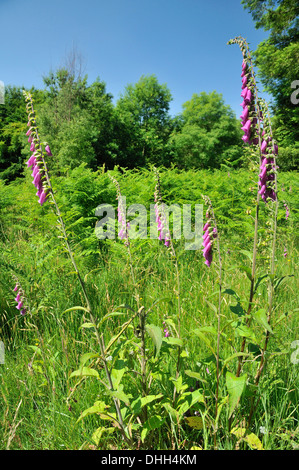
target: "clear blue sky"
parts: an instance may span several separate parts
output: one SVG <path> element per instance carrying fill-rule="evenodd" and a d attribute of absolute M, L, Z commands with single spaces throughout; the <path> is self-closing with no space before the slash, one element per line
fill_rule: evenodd
<path fill-rule="evenodd" d="M 224 101 L 240 116 L 241 53 L 237 45 L 229 46 L 225 43 L 231 38 L 242 34 L 247 40 L 253 50 L 268 35 L 265 31 L 255 29 L 251 15 L 244 10 L 240 0 L 49 0 L 0 0 L 0 80 L 9 85 L 44 88 L 42 77 L 64 65 L 67 56 L 74 46 L 83 58 L 84 71 L 90 84 L 98 77 L 106 83 L 107 90 L 117 99 L 127 84 L 137 82 L 142 75 L 155 74 L 160 83 L 167 83 L 173 98 L 170 111 L 174 115 L 181 112 L 183 103 L 189 100 L 193 93 L 216 91 L 223 94 Z M 267 99 L 267 95 L 260 93 Z"/>

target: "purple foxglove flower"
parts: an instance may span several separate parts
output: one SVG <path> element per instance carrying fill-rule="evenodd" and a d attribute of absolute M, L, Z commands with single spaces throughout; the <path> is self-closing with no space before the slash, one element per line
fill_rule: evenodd
<path fill-rule="evenodd" d="M 15 287 L 13 290 L 16 292 L 17 291 L 19 286 L 18 285 L 17 283 Z"/>
<path fill-rule="evenodd" d="M 37 187 L 38 189 L 41 178 L 41 173 L 38 171 L 35 176 L 33 182 L 33 183 L 35 186 L 36 187 Z"/>
<path fill-rule="evenodd" d="M 16 302 L 19 302 L 20 300 L 20 293 L 18 293 L 15 299 Z"/>
<path fill-rule="evenodd" d="M 284 252 L 283 256 L 286 257 L 287 257 L 288 252 L 287 254 L 287 249 L 285 246 L 284 251 Z"/>
<path fill-rule="evenodd" d="M 118 236 L 122 241 L 125 237 L 125 234 L 123 229 L 122 227 L 118 234 Z"/>
<path fill-rule="evenodd" d="M 43 204 L 46 200 L 47 199 L 47 195 L 45 191 L 43 190 L 39 199 L 39 202 L 42 206 Z"/>
<path fill-rule="evenodd" d="M 36 194 L 36 196 L 38 196 L 40 198 L 43 191 L 43 189 L 41 185 L 38 187 L 38 190 Z"/>
<path fill-rule="evenodd" d="M 211 265 L 212 259 L 213 257 L 212 250 L 210 250 L 205 256 L 206 260 L 205 263 L 209 268 Z"/>
<path fill-rule="evenodd" d="M 248 135 L 244 135 L 243 134 L 242 139 L 245 143 L 248 143 L 249 141 L 249 136 Z"/>
<path fill-rule="evenodd" d="M 36 163 L 36 158 L 34 154 L 32 155 L 31 156 L 27 162 L 27 166 L 28 168 Z"/>
<path fill-rule="evenodd" d="M 242 88 L 244 89 L 246 87 L 247 81 L 247 76 L 245 75 L 242 79 Z"/>
<path fill-rule="evenodd" d="M 52 156 L 52 155 L 49 145 L 46 145 L 45 150 L 48 156 Z"/>
<path fill-rule="evenodd" d="M 33 139 L 31 135 L 30 135 L 28 139 L 28 143 L 31 143 Z"/>
<path fill-rule="evenodd" d="M 284 203 L 285 211 L 286 209 L 285 219 L 288 220 L 289 215 L 289 211 L 288 207 L 286 203 Z"/>
<path fill-rule="evenodd" d="M 23 308 L 20 312 L 23 317 L 26 313 L 26 308 Z"/>
<path fill-rule="evenodd" d="M 209 242 L 206 246 L 203 251 L 203 255 L 206 257 L 207 254 L 211 251 L 212 247 L 211 241 L 209 241 Z"/>
<path fill-rule="evenodd" d="M 246 122 L 248 118 L 249 112 L 249 108 L 246 106 L 245 106 L 243 111 L 240 117 L 244 122 Z"/>
<path fill-rule="evenodd" d="M 36 175 L 39 171 L 39 169 L 38 165 L 34 165 L 33 167 L 33 171 L 31 175 L 34 179 Z"/>
<path fill-rule="evenodd" d="M 267 141 L 263 140 L 263 141 L 261 145 L 261 152 L 264 153 L 267 147 Z"/>
<path fill-rule="evenodd" d="M 21 301 L 17 303 L 19 304 L 15 307 L 20 310 L 23 306 L 23 302 Z"/>
<path fill-rule="evenodd" d="M 32 132 L 30 128 L 26 133 L 26 136 L 30 136 Z"/>
<path fill-rule="evenodd" d="M 248 90 L 249 91 L 247 87 L 245 87 L 241 93 L 241 97 L 244 98 L 244 101 L 247 95 Z"/>
<path fill-rule="evenodd" d="M 261 195 L 265 195 L 264 194 L 266 190 L 266 185 L 263 185 L 259 191 L 260 196 Z"/>
<path fill-rule="evenodd" d="M 247 104 L 251 103 L 252 98 L 252 94 L 250 89 L 246 88 L 243 89 L 246 90 L 247 90 L 246 96 L 245 96 L 244 100 L 246 103 Z"/>
<path fill-rule="evenodd" d="M 251 123 L 250 119 L 249 118 L 246 122 L 246 123 L 241 129 L 246 133 L 244 134 L 249 134 Z"/>
<path fill-rule="evenodd" d="M 33 142 L 31 142 L 30 151 L 33 152 L 35 151 L 35 147 Z"/>

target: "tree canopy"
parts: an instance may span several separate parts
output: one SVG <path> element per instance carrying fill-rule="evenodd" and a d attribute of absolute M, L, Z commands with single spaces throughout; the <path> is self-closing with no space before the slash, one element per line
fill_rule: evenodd
<path fill-rule="evenodd" d="M 254 53 L 256 64 L 258 68 L 258 77 L 265 88 L 274 98 L 273 108 L 274 120 L 274 126 L 276 137 L 283 147 L 289 148 L 296 145 L 299 140 L 299 106 L 292 98 L 294 87 L 298 88 L 299 70 L 299 4 L 297 0 L 242 0 L 243 5 L 252 15 L 256 28 L 262 28 L 270 33 L 268 39 L 261 42 Z"/>

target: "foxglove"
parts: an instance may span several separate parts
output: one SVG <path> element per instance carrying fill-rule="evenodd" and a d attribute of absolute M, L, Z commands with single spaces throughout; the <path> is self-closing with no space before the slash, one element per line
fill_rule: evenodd
<path fill-rule="evenodd" d="M 155 205 L 155 209 L 157 228 L 159 234 L 158 236 L 159 240 L 165 240 L 164 245 L 168 248 L 170 245 L 170 234 L 168 224 L 167 215 L 166 217 L 165 207 L 163 203 L 160 188 L 160 180 L 158 172 L 155 168 L 154 170 L 156 175 L 156 183 L 154 195 Z"/>
<path fill-rule="evenodd" d="M 39 138 L 35 122 L 35 116 L 33 108 L 32 99 L 31 94 L 24 92 L 26 103 L 26 107 L 28 114 L 28 125 L 29 129 L 27 130 L 26 135 L 30 144 L 30 151 L 33 152 L 27 162 L 27 167 L 32 169 L 32 175 L 33 180 L 32 182 L 37 189 L 37 195 L 39 199 L 39 202 L 42 206 L 48 198 L 49 192 L 49 186 L 50 184 L 47 175 L 47 171 L 44 153 Z M 45 151 L 48 156 L 52 156 L 48 143 L 45 146 Z"/>

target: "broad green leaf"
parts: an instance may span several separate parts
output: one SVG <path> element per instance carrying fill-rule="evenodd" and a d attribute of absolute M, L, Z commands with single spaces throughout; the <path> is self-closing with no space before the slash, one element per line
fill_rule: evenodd
<path fill-rule="evenodd" d="M 82 377 L 93 376 L 98 378 L 99 376 L 98 372 L 94 369 L 92 369 L 87 367 L 83 367 L 79 369 L 74 371 L 70 374 L 70 378 L 73 377 Z"/>
<path fill-rule="evenodd" d="M 160 350 L 162 343 L 163 338 L 162 336 L 162 332 L 161 328 L 155 325 L 151 324 L 147 324 L 145 327 L 147 333 L 148 333 L 152 340 L 154 344 L 155 348 L 155 356 L 157 357 L 160 351 Z"/>
<path fill-rule="evenodd" d="M 252 280 L 252 274 L 251 270 L 248 266 L 242 265 L 238 266 L 238 267 L 241 271 L 245 272 L 247 276 L 250 281 Z"/>
<path fill-rule="evenodd" d="M 127 365 L 126 367 L 126 362 L 121 359 L 118 359 L 115 363 L 111 372 L 111 376 L 113 384 L 113 388 L 116 390 L 117 390 L 120 384 L 122 378 L 124 374 L 128 369 Z"/>
<path fill-rule="evenodd" d="M 115 427 L 100 427 L 93 433 L 92 438 L 92 439 L 95 443 L 97 445 L 99 444 L 100 440 L 104 434 L 108 434 L 109 435 L 113 433 L 117 428 Z"/>
<path fill-rule="evenodd" d="M 131 395 L 127 395 L 123 390 L 123 385 L 120 385 L 118 389 L 119 390 L 106 390 L 106 392 L 105 393 L 113 397 L 114 398 L 118 399 L 128 405 L 130 404 L 130 398 L 132 398 L 132 396 Z"/>
<path fill-rule="evenodd" d="M 239 427 L 238 426 L 234 427 L 231 431 L 231 434 L 233 434 L 239 439 L 243 438 L 246 432 L 246 428 L 244 427 Z"/>
<path fill-rule="evenodd" d="M 203 421 L 201 417 L 199 416 L 192 416 L 188 417 L 185 417 L 185 421 L 187 422 L 188 426 L 194 429 L 198 429 L 198 430 L 203 428 Z"/>
<path fill-rule="evenodd" d="M 160 416 L 152 416 L 145 422 L 141 433 L 141 439 L 143 443 L 149 431 L 156 429 L 160 427 L 164 424 L 165 420 L 165 418 L 163 418 Z"/>
<path fill-rule="evenodd" d="M 254 433 L 250 433 L 250 434 L 245 436 L 244 439 L 249 445 L 253 450 L 264 450 L 263 447 L 263 446 L 260 440 Z"/>
<path fill-rule="evenodd" d="M 77 423 L 81 420 L 86 416 L 93 414 L 99 413 L 103 413 L 107 410 L 108 406 L 102 401 L 96 401 L 93 406 L 84 410 L 80 416 L 77 421 Z"/>
<path fill-rule="evenodd" d="M 178 401 L 178 410 L 181 415 L 182 415 L 188 411 L 193 405 L 199 402 L 204 403 L 204 398 L 202 393 L 200 390 L 196 390 L 192 392 L 187 392 L 183 393 Z"/>
<path fill-rule="evenodd" d="M 100 357 L 99 354 L 95 353 L 86 353 L 82 355 L 80 359 L 80 366 L 83 367 L 86 363 L 88 360 Z"/>
<path fill-rule="evenodd" d="M 240 250 L 240 253 L 242 253 L 249 258 L 250 262 L 251 260 L 252 262 L 253 256 L 252 252 L 250 252 L 246 250 Z"/>
<path fill-rule="evenodd" d="M 156 400 L 163 397 L 163 394 L 159 394 L 157 395 L 149 395 L 145 397 L 140 397 L 132 402 L 131 405 L 132 408 L 135 414 L 141 413 L 140 412 L 143 407 Z"/>
<path fill-rule="evenodd" d="M 170 379 L 169 380 L 173 382 L 175 386 L 177 393 L 181 393 L 180 392 L 185 390 L 188 386 L 187 384 L 183 384 L 183 380 L 181 375 L 180 375 L 176 378 L 170 377 Z"/>
<path fill-rule="evenodd" d="M 262 326 L 268 331 L 273 334 L 273 331 L 268 322 L 267 317 L 266 310 L 264 309 L 260 309 L 257 311 L 252 313 L 253 318 Z"/>
<path fill-rule="evenodd" d="M 251 449 L 256 450 L 264 450 L 261 442 L 259 438 L 253 433 L 246 435 L 246 428 L 244 427 L 239 427 L 237 426 L 231 430 L 231 434 L 234 434 L 237 438 L 238 439 L 247 442 Z"/>
<path fill-rule="evenodd" d="M 226 374 L 226 386 L 228 391 L 229 397 L 229 416 L 230 418 L 239 402 L 241 396 L 245 388 L 247 378 L 247 374 L 242 375 L 244 376 L 237 377 L 228 371 Z"/>
<path fill-rule="evenodd" d="M 245 315 L 245 312 L 243 308 L 240 303 L 239 301 L 235 306 L 231 306 L 229 307 L 232 312 L 240 317 Z"/>
<path fill-rule="evenodd" d="M 200 373 L 189 370 L 185 370 L 185 374 L 192 378 L 194 378 L 204 383 L 207 383 L 207 381 L 203 379 L 202 378 Z"/>
<path fill-rule="evenodd" d="M 245 337 L 249 339 L 255 343 L 257 343 L 257 340 L 255 335 L 251 328 L 250 328 L 246 325 L 240 325 L 238 326 L 237 326 L 236 330 L 235 330 L 238 335 L 242 337 Z"/>
<path fill-rule="evenodd" d="M 169 414 L 172 420 L 176 423 L 178 423 L 181 417 L 181 416 L 176 409 L 173 408 L 170 404 L 171 403 L 163 403 L 163 406 L 165 409 Z"/>
<path fill-rule="evenodd" d="M 183 345 L 183 341 L 181 339 L 172 337 L 167 337 L 163 338 L 163 340 L 164 341 L 170 345 L 179 346 L 177 347 L 182 347 Z"/>

